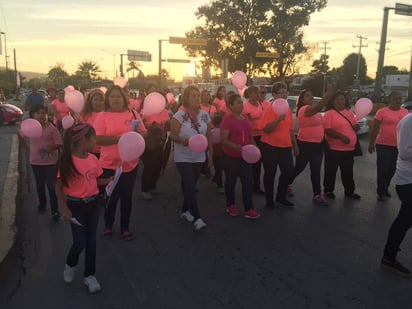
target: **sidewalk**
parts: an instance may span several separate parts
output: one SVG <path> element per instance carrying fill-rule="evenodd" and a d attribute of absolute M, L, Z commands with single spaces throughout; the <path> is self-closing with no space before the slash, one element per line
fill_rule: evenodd
<path fill-rule="evenodd" d="M 16 202 L 18 190 L 18 182 L 19 172 L 18 168 L 19 148 L 18 139 L 15 134 L 0 134 L 1 138 L 0 139 L 0 196 L 1 196 L 0 203 L 0 263 L 4 260 L 14 243 L 17 230 L 15 223 L 16 211 Z"/>

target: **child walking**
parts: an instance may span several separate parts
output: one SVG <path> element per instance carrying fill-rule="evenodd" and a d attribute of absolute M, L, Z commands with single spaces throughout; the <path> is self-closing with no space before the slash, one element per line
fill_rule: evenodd
<path fill-rule="evenodd" d="M 26 143 L 23 136 L 19 133 L 20 140 L 29 151 L 30 155 L 30 162 L 34 175 L 39 202 L 38 209 L 38 213 L 45 213 L 47 202 L 45 188 L 47 187 L 49 195 L 52 220 L 58 220 L 60 216 L 58 209 L 58 204 L 54 186 L 55 186 L 55 170 L 58 157 L 58 148 L 62 146 L 62 140 L 59 132 L 48 120 L 46 108 L 42 105 L 34 105 L 29 112 L 30 117 L 38 121 L 42 127 L 42 135 L 38 138 L 30 138 L 30 148 Z"/>
<path fill-rule="evenodd" d="M 94 155 L 90 153 L 96 145 L 94 129 L 88 124 L 84 123 L 79 123 L 65 131 L 64 138 L 63 151 L 58 166 L 58 170 L 56 186 L 56 192 L 64 220 L 71 223 L 71 227 L 73 239 L 73 243 L 67 256 L 66 263 L 63 274 L 63 278 L 66 283 L 74 281 L 75 267 L 78 263 L 80 254 L 85 248 L 85 259 L 84 282 L 91 294 L 100 291 L 101 287 L 95 276 L 96 254 L 96 234 L 98 222 L 99 210 L 97 199 L 99 192 L 98 186 L 106 185 L 113 178 L 101 179 L 98 178 L 103 172 L 98 160 Z"/>

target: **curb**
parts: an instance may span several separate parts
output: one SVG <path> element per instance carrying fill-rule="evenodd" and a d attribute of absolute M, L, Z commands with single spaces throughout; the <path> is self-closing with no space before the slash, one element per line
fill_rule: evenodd
<path fill-rule="evenodd" d="M 18 168 L 19 152 L 19 147 L 17 135 L 13 135 L 11 142 L 10 159 L 8 165 L 4 183 L 2 201 L 0 209 L 0 263 L 3 261 L 14 244 L 16 238 L 17 228 L 15 224 L 16 212 L 16 202 L 18 190 L 18 184 L 19 172 Z"/>

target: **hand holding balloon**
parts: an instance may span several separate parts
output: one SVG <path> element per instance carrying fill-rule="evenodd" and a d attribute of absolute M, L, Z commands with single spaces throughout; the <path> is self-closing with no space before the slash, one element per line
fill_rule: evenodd
<path fill-rule="evenodd" d="M 373 104 L 371 100 L 367 98 L 359 98 L 355 104 L 355 114 L 358 120 L 365 117 L 366 116 L 372 111 L 373 105 Z"/>

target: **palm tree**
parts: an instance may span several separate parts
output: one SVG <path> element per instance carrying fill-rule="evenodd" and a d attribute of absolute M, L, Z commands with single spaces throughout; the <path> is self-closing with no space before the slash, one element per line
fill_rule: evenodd
<path fill-rule="evenodd" d="M 97 63 L 94 62 L 89 60 L 85 60 L 79 64 L 76 73 L 76 75 L 91 82 L 92 80 L 96 80 L 98 76 L 101 71 L 100 68 Z"/>
<path fill-rule="evenodd" d="M 130 61 L 128 64 L 128 69 L 127 67 L 126 72 L 128 72 L 132 71 L 133 77 L 134 79 L 134 76 L 135 78 L 134 71 L 136 71 L 140 72 L 139 66 L 140 68 L 142 66 L 140 62 L 134 61 Z"/>

